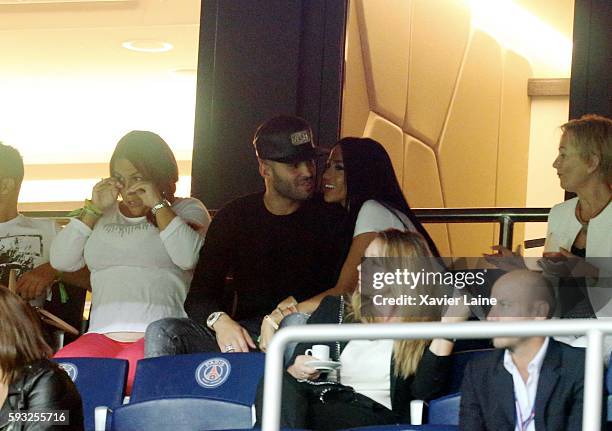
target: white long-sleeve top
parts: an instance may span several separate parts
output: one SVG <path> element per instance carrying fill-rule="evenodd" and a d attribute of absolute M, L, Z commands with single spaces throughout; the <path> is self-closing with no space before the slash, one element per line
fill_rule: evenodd
<path fill-rule="evenodd" d="M 87 265 L 91 272 L 92 302 L 89 332 L 98 333 L 123 332 L 144 332 L 148 324 L 159 319 L 169 317 L 187 317 L 183 306 L 204 239 L 203 234 L 211 221 L 208 212 L 199 200 L 192 198 L 177 198 L 171 207 L 177 215 L 162 232 L 143 217 L 129 218 L 119 212 L 118 203 L 105 212 L 92 229 L 78 219 L 73 219 L 56 237 L 52 243 L 50 257 L 51 265 L 58 270 L 70 272 L 75 271 Z M 186 223 L 193 223 L 203 227 L 198 232 Z"/>

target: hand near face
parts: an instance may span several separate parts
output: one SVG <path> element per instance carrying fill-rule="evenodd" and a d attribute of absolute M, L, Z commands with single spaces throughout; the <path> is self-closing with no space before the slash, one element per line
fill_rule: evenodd
<path fill-rule="evenodd" d="M 103 211 L 113 205 L 116 201 L 122 186 L 115 178 L 106 178 L 95 184 L 92 193 L 92 202 L 99 210 Z"/>
<path fill-rule="evenodd" d="M 138 196 L 141 200 L 144 206 L 151 208 L 157 204 L 162 200 L 161 194 L 153 183 L 149 181 L 140 181 L 131 185 L 125 192 L 125 194 L 134 194 Z"/>

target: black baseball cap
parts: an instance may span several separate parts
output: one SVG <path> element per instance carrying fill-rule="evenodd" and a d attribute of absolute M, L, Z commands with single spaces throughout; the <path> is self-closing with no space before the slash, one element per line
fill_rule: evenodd
<path fill-rule="evenodd" d="M 293 163 L 315 159 L 321 152 L 315 147 L 312 130 L 308 122 L 297 116 L 280 115 L 272 118 L 260 125 L 254 135 L 253 143 L 258 158 L 262 159 L 271 160 L 283 163 Z"/>

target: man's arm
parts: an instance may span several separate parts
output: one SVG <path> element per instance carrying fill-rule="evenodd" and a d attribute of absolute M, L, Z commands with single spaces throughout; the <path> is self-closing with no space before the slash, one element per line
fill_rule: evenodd
<path fill-rule="evenodd" d="M 20 296 L 27 300 L 38 298 L 41 295 L 59 278 L 66 283 L 90 290 L 90 273 L 87 267 L 81 269 L 75 272 L 69 273 L 61 273 L 53 268 L 49 263 L 45 263 L 21 275 L 17 281 L 17 291 Z"/>
<path fill-rule="evenodd" d="M 224 219 L 224 214 L 221 210 L 210 224 L 204 243 L 200 252 L 199 259 L 195 269 L 193 279 L 185 303 L 185 310 L 190 319 L 203 324 L 211 313 L 217 311 L 224 311 L 221 304 L 225 283 L 225 279 L 229 271 L 233 257 L 233 253 L 231 249 L 233 241 L 228 221 Z"/>
<path fill-rule="evenodd" d="M 482 407 L 479 402 L 477 394 L 477 389 L 482 382 L 478 381 L 477 370 L 474 370 L 473 361 L 467 365 L 464 375 L 461 388 L 461 399 L 459 421 L 459 429 L 462 431 L 486 431 L 483 418 Z"/>
<path fill-rule="evenodd" d="M 235 248 L 241 245 L 235 234 L 236 225 L 223 209 L 213 219 L 208 230 L 204 244 L 200 253 L 200 257 L 194 273 L 194 277 L 185 304 L 185 311 L 192 320 L 205 325 L 208 317 L 211 313 L 218 311 L 227 312 L 222 305 L 222 301 L 225 285 L 225 280 L 236 259 Z M 247 331 L 231 318 L 228 314 L 223 314 L 215 323 L 211 329 L 215 331 L 217 342 L 221 351 L 249 352 L 249 348 L 256 347 Z"/>
<path fill-rule="evenodd" d="M 82 288 L 82 289 L 91 290 L 90 277 L 91 274 L 87 266 L 75 272 L 65 272 L 61 274 L 60 279 L 67 284 L 68 284 Z"/>
<path fill-rule="evenodd" d="M 325 291 L 298 304 L 298 311 L 310 314 L 318 307 L 323 298 L 327 296 L 337 296 L 345 294 L 349 294 L 353 292 L 357 285 L 358 279 L 358 268 L 365 253 L 365 250 L 376 236 L 377 232 L 368 232 L 359 235 L 353 239 L 350 248 L 348 255 L 343 265 L 337 282 L 335 286 Z"/>

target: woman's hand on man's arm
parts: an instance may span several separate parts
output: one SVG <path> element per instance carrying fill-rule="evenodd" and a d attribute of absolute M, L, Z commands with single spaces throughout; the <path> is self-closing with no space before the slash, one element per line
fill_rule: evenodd
<path fill-rule="evenodd" d="M 260 336 L 258 341 L 259 349 L 265 352 L 270 342 L 272 337 L 278 329 L 279 325 L 283 318 L 290 314 L 298 312 L 297 302 L 293 296 L 289 296 L 278 304 L 274 311 L 267 315 L 262 319 L 260 331 Z"/>

